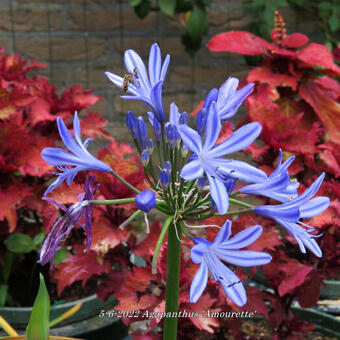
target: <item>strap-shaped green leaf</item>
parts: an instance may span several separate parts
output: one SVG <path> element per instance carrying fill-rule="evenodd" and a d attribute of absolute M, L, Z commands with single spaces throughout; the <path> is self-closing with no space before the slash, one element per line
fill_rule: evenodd
<path fill-rule="evenodd" d="M 49 335 L 49 323 L 50 303 L 50 299 L 45 284 L 44 279 L 42 274 L 40 274 L 40 284 L 38 293 L 34 303 L 28 326 L 26 332 L 26 340 L 47 340 Z"/>
<path fill-rule="evenodd" d="M 176 0 L 159 0 L 158 3 L 160 8 L 162 12 L 170 16 L 174 15 L 176 6 Z"/>

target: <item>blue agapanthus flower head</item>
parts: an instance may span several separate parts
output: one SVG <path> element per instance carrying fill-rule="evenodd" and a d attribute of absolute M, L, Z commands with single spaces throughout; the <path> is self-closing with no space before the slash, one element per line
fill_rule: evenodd
<path fill-rule="evenodd" d="M 306 252 L 305 246 L 309 249 L 318 257 L 322 257 L 322 252 L 315 240 L 316 235 L 312 235 L 311 233 L 314 229 L 300 221 L 301 218 L 310 218 L 318 215 L 328 208 L 330 201 L 328 197 L 321 196 L 311 199 L 316 193 L 321 185 L 325 175 L 323 172 L 317 179 L 303 194 L 286 203 L 279 205 L 270 205 L 258 206 L 254 208 L 254 211 L 259 214 L 273 219 L 288 230 L 296 239 L 302 252 Z"/>
<path fill-rule="evenodd" d="M 117 75 L 109 72 L 105 72 L 105 75 L 117 86 L 123 89 L 126 87 L 127 92 L 132 95 L 123 95 L 122 98 L 127 99 L 133 99 L 142 101 L 150 107 L 159 122 L 163 123 L 165 118 L 162 101 L 162 88 L 170 60 L 170 56 L 167 55 L 162 64 L 161 52 L 159 47 L 155 42 L 151 47 L 149 56 L 148 73 L 140 56 L 133 50 L 127 50 L 124 55 L 125 66 L 128 73 L 123 78 Z"/>
<path fill-rule="evenodd" d="M 87 240 L 86 251 L 90 248 L 92 240 L 92 220 L 93 208 L 88 202 L 93 199 L 98 186 L 99 185 L 93 186 L 95 178 L 94 176 L 90 180 L 87 176 L 85 184 L 84 192 L 78 195 L 78 202 L 73 204 L 68 208 L 51 198 L 45 196 L 43 199 L 53 203 L 61 209 L 64 213 L 64 215 L 56 221 L 51 230 L 48 234 L 43 243 L 40 250 L 40 257 L 38 262 L 44 265 L 49 261 L 51 267 L 53 266 L 54 258 L 59 246 L 60 242 L 65 239 L 74 227 L 79 224 L 83 228 L 86 233 Z M 80 222 L 83 216 L 84 218 L 84 223 Z"/>
<path fill-rule="evenodd" d="M 231 221 L 227 220 L 212 242 L 206 240 L 198 237 L 194 238 L 195 244 L 191 251 L 191 258 L 194 263 L 201 264 L 193 279 L 190 290 L 190 302 L 195 303 L 199 299 L 206 287 L 208 280 L 208 273 L 211 272 L 216 282 L 220 283 L 225 293 L 233 302 L 239 306 L 245 305 L 247 301 L 246 293 L 242 283 L 235 273 L 221 262 L 223 261 L 236 266 L 248 267 L 266 264 L 271 261 L 271 256 L 263 252 L 244 250 L 238 250 L 252 244 L 262 234 L 262 227 L 257 225 L 247 228 L 230 238 L 231 232 Z"/>
<path fill-rule="evenodd" d="M 87 147 L 91 139 L 89 138 L 82 142 L 80 124 L 77 113 L 75 112 L 73 123 L 74 138 L 71 134 L 60 117 L 57 118 L 57 123 L 60 136 L 67 149 L 73 153 L 67 152 L 60 148 L 55 148 L 49 147 L 42 150 L 41 155 L 44 160 L 51 165 L 57 166 L 60 171 L 59 173 L 54 173 L 59 176 L 56 181 L 51 184 L 45 192 L 44 195 L 46 195 L 60 185 L 65 180 L 69 186 L 78 172 L 86 170 L 93 170 L 107 172 L 113 170 L 107 164 L 99 160 L 88 152 Z"/>
<path fill-rule="evenodd" d="M 149 190 L 143 190 L 135 197 L 136 205 L 138 209 L 143 211 L 146 213 L 147 213 L 153 208 L 156 206 L 156 196 L 154 192 Z"/>
<path fill-rule="evenodd" d="M 282 150 L 280 150 L 280 156 L 279 154 L 278 164 L 275 170 L 267 179 L 262 182 L 245 186 L 240 189 L 242 193 L 260 195 L 272 198 L 281 202 L 287 202 L 297 197 L 298 196 L 297 189 L 300 185 L 296 179 L 291 180 L 288 172 L 288 168 L 293 161 L 294 161 L 295 157 L 293 156 L 288 159 L 282 164 Z"/>
<path fill-rule="evenodd" d="M 190 181 L 203 176 L 204 172 L 208 178 L 211 196 L 221 214 L 226 213 L 229 205 L 227 189 L 224 182 L 225 176 L 231 175 L 237 179 L 249 182 L 263 182 L 268 177 L 264 172 L 242 161 L 223 158 L 227 155 L 243 149 L 250 145 L 257 137 L 261 131 L 261 124 L 254 122 L 246 125 L 237 130 L 225 141 L 217 145 L 216 144 L 220 132 L 222 128 L 216 107 L 216 102 L 211 104 L 214 109 L 208 115 L 204 142 L 202 142 L 202 137 L 193 129 L 186 125 L 180 125 L 178 129 L 183 142 L 193 153 L 189 162 L 181 170 L 180 176 L 186 180 Z"/>

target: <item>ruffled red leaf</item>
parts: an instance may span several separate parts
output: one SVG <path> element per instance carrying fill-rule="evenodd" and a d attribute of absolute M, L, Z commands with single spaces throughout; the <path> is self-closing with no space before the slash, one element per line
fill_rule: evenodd
<path fill-rule="evenodd" d="M 208 42 L 207 46 L 211 51 L 216 52 L 231 52 L 246 55 L 258 55 L 267 54 L 268 49 L 274 48 L 274 45 L 261 38 L 258 37 L 251 33 L 244 31 L 232 31 L 230 32 L 222 33 L 215 36 Z"/>
<path fill-rule="evenodd" d="M 282 41 L 282 45 L 289 48 L 293 48 L 294 49 L 302 46 L 306 44 L 309 40 L 307 36 L 301 33 L 294 33 L 289 35 Z"/>
<path fill-rule="evenodd" d="M 320 293 L 321 285 L 323 282 L 323 277 L 314 270 L 309 274 L 308 279 L 308 280 L 304 282 L 301 286 L 298 291 L 298 301 L 301 307 L 305 308 L 309 308 L 315 306 L 319 298 Z"/>

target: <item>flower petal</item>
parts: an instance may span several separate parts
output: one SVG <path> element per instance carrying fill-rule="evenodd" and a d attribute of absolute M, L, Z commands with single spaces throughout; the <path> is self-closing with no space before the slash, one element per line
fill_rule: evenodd
<path fill-rule="evenodd" d="M 193 152 L 197 154 L 199 154 L 202 150 L 202 143 L 200 135 L 194 130 L 186 125 L 180 125 L 178 129 L 178 131 L 184 144 Z"/>
<path fill-rule="evenodd" d="M 170 56 L 171 55 L 167 54 L 164 60 L 163 65 L 162 67 L 160 76 L 160 80 L 164 81 L 166 75 L 170 60 Z"/>
<path fill-rule="evenodd" d="M 191 161 L 185 165 L 184 166 L 181 171 L 180 176 L 186 180 L 187 181 L 191 181 L 198 178 L 203 176 L 204 170 L 201 164 L 198 159 L 194 159 L 196 160 Z"/>
<path fill-rule="evenodd" d="M 208 241 L 199 237 L 195 237 L 194 239 L 195 245 L 192 247 L 191 252 L 191 258 L 193 262 L 197 264 L 202 262 L 202 261 L 204 254 L 208 249 L 211 244 L 212 243 Z"/>
<path fill-rule="evenodd" d="M 308 218 L 316 216 L 320 214 L 329 207 L 330 201 L 329 197 L 319 196 L 303 204 L 300 208 L 300 217 L 303 218 Z"/>
<path fill-rule="evenodd" d="M 235 279 L 234 284 L 229 284 L 229 285 L 223 282 L 221 282 L 222 287 L 225 293 L 234 303 L 240 307 L 244 306 L 246 304 L 247 300 L 246 292 L 242 283 L 234 273 Z"/>
<path fill-rule="evenodd" d="M 86 161 L 84 161 L 78 157 L 60 148 L 56 148 L 48 147 L 49 148 L 44 148 L 41 153 L 42 158 L 48 163 L 55 166 L 62 165 L 71 165 L 76 166 L 79 164 L 86 165 Z"/>
<path fill-rule="evenodd" d="M 235 265 L 244 267 L 248 267 L 262 265 L 269 263 L 272 259 L 270 255 L 264 252 L 255 251 L 241 250 L 226 250 L 221 247 L 223 246 L 217 246 L 213 248 L 213 250 L 217 257 L 226 262 Z"/>
<path fill-rule="evenodd" d="M 222 127 L 218 115 L 215 102 L 214 101 L 210 107 L 207 119 L 205 132 L 205 138 L 203 148 L 203 152 L 208 151 L 213 147 L 214 147 Z"/>
<path fill-rule="evenodd" d="M 248 246 L 254 242 L 259 238 L 263 231 L 261 226 L 259 225 L 256 225 L 249 227 L 241 231 L 225 242 L 222 243 L 218 245 L 220 249 L 240 249 Z"/>
<path fill-rule="evenodd" d="M 123 87 L 123 85 L 124 81 L 122 77 L 119 76 L 108 71 L 106 71 L 105 74 L 111 82 L 112 82 L 117 86 L 121 88 Z"/>
<path fill-rule="evenodd" d="M 319 189 L 322 183 L 325 176 L 325 173 L 322 173 L 312 184 L 310 187 L 305 190 L 303 194 L 302 194 L 297 198 L 292 201 L 296 204 L 300 204 L 304 201 L 306 201 L 313 197 Z"/>
<path fill-rule="evenodd" d="M 211 197 L 215 203 L 220 214 L 224 214 L 227 213 L 229 205 L 229 199 L 227 191 L 225 186 L 223 182 L 216 179 L 209 174 L 207 174 L 208 179 L 209 183 L 209 187 L 211 195 Z"/>
<path fill-rule="evenodd" d="M 161 64 L 161 54 L 159 46 L 155 43 L 151 46 L 149 56 L 149 74 L 151 86 L 152 87 L 160 80 Z"/>
<path fill-rule="evenodd" d="M 155 114 L 157 118 L 160 123 L 163 123 L 165 118 L 162 102 L 162 91 L 163 81 L 159 81 L 152 89 L 150 93 L 151 102 L 153 103 L 153 109 Z"/>
<path fill-rule="evenodd" d="M 75 154 L 82 153 L 82 148 L 78 145 L 73 137 L 67 128 L 65 124 L 61 118 L 59 116 L 57 119 L 57 124 L 59 132 L 60 137 L 61 137 L 64 144 L 67 148 Z"/>
<path fill-rule="evenodd" d="M 207 264 L 203 261 L 200 266 L 195 275 L 191 284 L 190 291 L 190 302 L 192 303 L 196 303 L 197 301 L 201 296 L 206 287 L 208 280 L 208 269 Z"/>
<path fill-rule="evenodd" d="M 217 234 L 213 242 L 213 245 L 217 245 L 223 242 L 226 242 L 230 236 L 231 234 L 231 227 L 232 223 L 230 220 L 226 220 L 219 232 Z"/>

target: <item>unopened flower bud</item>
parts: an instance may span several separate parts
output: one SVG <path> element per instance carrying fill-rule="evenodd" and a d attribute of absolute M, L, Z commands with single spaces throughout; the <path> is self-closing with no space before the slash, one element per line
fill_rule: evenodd
<path fill-rule="evenodd" d="M 146 167 L 148 164 L 150 158 L 148 150 L 144 149 L 141 154 L 141 161 L 144 167 Z"/>
<path fill-rule="evenodd" d="M 137 119 L 137 138 L 140 145 L 144 148 L 146 145 L 146 138 L 147 132 L 145 123 L 143 117 L 139 116 Z"/>
<path fill-rule="evenodd" d="M 184 159 L 187 155 L 188 153 L 188 147 L 185 145 L 183 145 L 181 149 L 181 155 Z"/>
<path fill-rule="evenodd" d="M 185 112 L 183 112 L 180 117 L 179 120 L 179 124 L 187 124 L 189 119 L 188 114 Z"/>
<path fill-rule="evenodd" d="M 172 169 L 172 165 L 170 161 L 166 161 L 164 164 L 163 168 L 168 170 L 169 172 L 170 173 Z"/>
<path fill-rule="evenodd" d="M 150 155 L 153 153 L 154 149 L 155 146 L 152 138 L 151 138 L 147 140 L 146 143 L 146 147 Z"/>
<path fill-rule="evenodd" d="M 156 197 L 155 193 L 149 190 L 143 190 L 135 197 L 135 201 L 138 209 L 143 211 L 147 213 L 154 207 L 156 206 Z"/>
<path fill-rule="evenodd" d="M 160 180 L 162 187 L 166 190 L 168 188 L 170 181 L 170 174 L 168 170 L 164 168 L 164 169 L 161 170 L 160 175 Z"/>
<path fill-rule="evenodd" d="M 131 135 L 134 139 L 137 137 L 137 119 L 136 117 L 132 111 L 128 111 L 126 118 L 126 124 Z"/>

